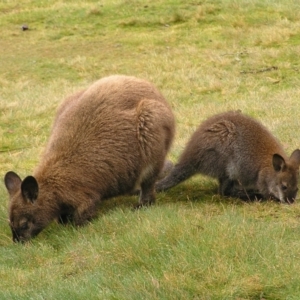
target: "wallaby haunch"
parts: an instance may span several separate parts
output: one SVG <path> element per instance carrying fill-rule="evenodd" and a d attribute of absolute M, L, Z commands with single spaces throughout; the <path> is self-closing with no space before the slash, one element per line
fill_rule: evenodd
<path fill-rule="evenodd" d="M 155 183 L 163 167 L 166 155 L 171 145 L 174 134 L 174 117 L 170 107 L 160 92 L 150 83 L 144 80 L 128 76 L 114 75 L 97 81 L 85 90 L 77 93 L 66 99 L 60 107 L 57 113 L 49 140 L 40 162 L 35 171 L 33 176 L 28 176 L 22 181 L 18 175 L 11 171 L 6 174 L 4 179 L 10 198 L 9 212 L 10 224 L 14 241 L 25 241 L 35 236 L 47 226 L 51 221 L 56 219 L 61 222 L 73 221 L 75 225 L 82 225 L 95 216 L 97 203 L 104 199 L 133 192 L 136 188 L 140 189 L 139 205 L 146 205 L 155 202 Z"/>
<path fill-rule="evenodd" d="M 276 139 L 262 124 L 238 111 L 230 111 L 213 116 L 202 123 L 192 136 L 185 149 L 180 157 L 178 162 L 168 176 L 163 179 L 156 184 L 156 191 L 161 191 L 166 190 L 176 185 L 197 173 L 207 175 L 218 179 L 219 183 L 219 193 L 224 196 L 236 196 L 237 187 L 245 192 L 255 190 L 264 198 L 268 198 L 273 197 L 282 202 L 292 203 L 295 199 L 298 191 L 297 185 L 299 172 L 300 154 L 300 150 L 296 149 L 288 159 L 281 145 Z"/>

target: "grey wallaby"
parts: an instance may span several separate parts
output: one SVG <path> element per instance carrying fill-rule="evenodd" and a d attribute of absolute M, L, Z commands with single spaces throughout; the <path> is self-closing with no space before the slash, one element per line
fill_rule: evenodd
<path fill-rule="evenodd" d="M 148 81 L 129 76 L 113 75 L 99 80 L 86 89 L 69 97 L 63 102 L 58 110 L 47 145 L 33 176 L 28 176 L 22 181 L 18 175 L 10 170 L 5 176 L 4 181 L 10 197 L 9 212 L 10 225 L 14 241 L 24 242 L 35 236 L 55 219 L 62 223 L 72 221 L 77 225 L 82 225 L 95 216 L 97 211 L 96 206 L 101 200 L 116 196 L 130 193 L 138 188 L 140 189 L 139 205 L 146 205 L 155 202 L 155 182 L 163 169 L 165 158 L 173 140 L 175 123 L 172 111 L 162 94 Z"/>
<path fill-rule="evenodd" d="M 156 185 L 156 191 L 163 191 L 168 189 L 187 179 L 193 175 L 199 173 L 216 178 L 219 182 L 219 194 L 226 196 L 245 196 L 241 191 L 242 189 L 246 193 L 254 190 L 254 194 L 258 193 L 262 198 L 275 198 L 282 202 L 292 203 L 296 198 L 298 189 L 297 185 L 299 173 L 300 153 L 299 149 L 295 150 L 288 159 L 282 147 L 275 137 L 260 123 L 250 117 L 243 114 L 239 111 L 230 111 L 215 115 L 209 118 L 201 124 L 192 136 L 180 157 L 178 162 L 168 176 L 161 180 Z"/>

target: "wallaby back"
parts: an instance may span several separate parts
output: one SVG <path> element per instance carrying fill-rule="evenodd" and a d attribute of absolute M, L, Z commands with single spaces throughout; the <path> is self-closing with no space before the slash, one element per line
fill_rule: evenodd
<path fill-rule="evenodd" d="M 81 225 L 96 215 L 96 204 L 103 199 L 129 193 L 140 187 L 140 205 L 153 203 L 155 199 L 154 192 L 154 185 L 163 167 L 164 161 L 173 139 L 174 133 L 174 118 L 170 107 L 160 92 L 150 83 L 144 80 L 133 77 L 116 75 L 101 79 L 93 84 L 87 89 L 68 97 L 58 110 L 47 146 L 33 176 L 28 176 L 22 181 L 18 175 L 13 172 L 8 172 L 5 177 L 5 183 L 10 196 L 10 224 L 13 234 L 13 239 L 17 241 L 25 241 L 36 235 L 54 219 L 64 222 L 70 219 L 77 225 Z"/>
<path fill-rule="evenodd" d="M 178 162 L 168 176 L 157 183 L 156 188 L 157 191 L 165 190 L 174 186 L 195 174 L 200 173 L 211 176 L 219 180 L 219 194 L 233 197 L 236 186 L 242 187 L 245 191 L 250 190 L 258 191 L 265 198 L 274 197 L 283 202 L 292 202 L 296 199 L 300 157 L 300 150 L 295 150 L 292 154 L 290 158 L 287 157 L 282 147 L 278 141 L 262 124 L 238 111 L 231 111 L 212 116 L 202 123 L 192 136 Z"/>

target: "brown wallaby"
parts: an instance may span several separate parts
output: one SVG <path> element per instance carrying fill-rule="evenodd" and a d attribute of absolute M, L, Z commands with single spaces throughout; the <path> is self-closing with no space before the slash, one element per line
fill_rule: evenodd
<path fill-rule="evenodd" d="M 166 190 L 176 185 L 197 173 L 211 176 L 218 179 L 219 183 L 219 193 L 224 196 L 236 196 L 237 187 L 241 187 L 246 192 L 252 190 L 259 193 L 264 198 L 274 197 L 282 202 L 292 203 L 296 199 L 300 157 L 300 150 L 296 149 L 288 159 L 281 145 L 276 139 L 262 124 L 238 111 L 230 111 L 210 117 L 202 123 L 192 136 L 185 149 L 180 157 L 178 162 L 168 176 L 161 180 L 156 185 L 156 190 L 161 191 Z"/>
<path fill-rule="evenodd" d="M 18 175 L 11 171 L 6 174 L 4 180 L 10 197 L 9 216 L 14 241 L 24 242 L 35 236 L 47 226 L 55 218 L 61 222 L 73 221 L 75 225 L 82 225 L 95 216 L 97 203 L 104 199 L 129 193 L 140 187 L 140 194 L 139 205 L 146 205 L 155 202 L 155 182 L 163 168 L 165 158 L 174 136 L 174 117 L 170 107 L 160 92 L 150 83 L 144 80 L 128 76 L 114 75 L 97 81 L 85 90 L 77 93 L 66 99 L 58 110 L 47 146 L 33 176 L 28 176 L 22 181 Z"/>

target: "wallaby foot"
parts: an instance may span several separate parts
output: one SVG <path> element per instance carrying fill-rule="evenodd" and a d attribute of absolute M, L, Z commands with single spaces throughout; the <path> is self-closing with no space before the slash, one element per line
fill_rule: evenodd
<path fill-rule="evenodd" d="M 221 196 L 232 196 L 233 190 L 235 185 L 235 181 L 232 180 L 227 177 L 222 177 L 218 179 L 219 181 L 219 189 L 218 191 Z"/>
<path fill-rule="evenodd" d="M 263 197 L 259 192 L 258 190 L 244 188 L 238 181 L 227 179 L 229 178 L 219 178 L 219 184 L 220 182 L 219 189 L 219 194 L 223 196 L 233 197 L 234 198 L 238 198 L 245 201 L 252 201 L 259 200 L 263 199 Z"/>
<path fill-rule="evenodd" d="M 151 190 L 147 191 L 146 191 L 142 189 L 140 195 L 139 203 L 138 206 L 147 206 L 151 205 L 155 203 L 155 196 L 154 187 L 152 187 Z"/>
<path fill-rule="evenodd" d="M 139 209 L 143 207 L 149 206 L 155 203 L 155 198 L 154 194 L 152 195 L 148 195 L 147 197 L 143 196 L 143 198 L 142 202 L 140 197 L 139 203 L 134 206 L 134 209 Z"/>
<path fill-rule="evenodd" d="M 248 190 L 244 188 L 240 185 L 234 187 L 232 193 L 232 197 L 238 198 L 244 201 L 255 201 L 264 199 L 263 195 L 257 190 L 249 189 Z"/>

